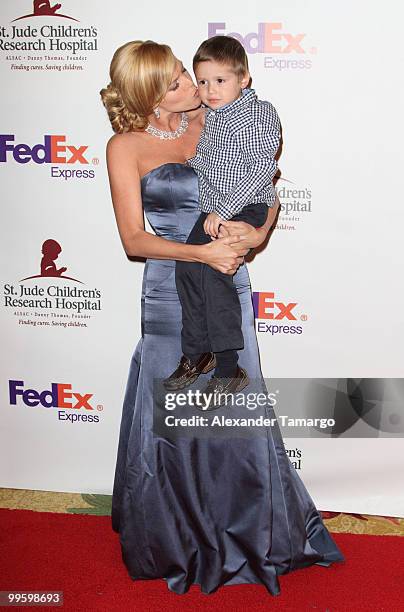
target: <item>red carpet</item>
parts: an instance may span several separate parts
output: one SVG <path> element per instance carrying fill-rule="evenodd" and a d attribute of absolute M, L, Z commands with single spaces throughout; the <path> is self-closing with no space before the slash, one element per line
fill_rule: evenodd
<path fill-rule="evenodd" d="M 404 541 L 401 537 L 340 534 L 332 534 L 348 561 L 327 568 L 315 566 L 280 576 L 281 595 L 272 597 L 263 586 L 251 585 L 228 586 L 211 595 L 202 594 L 197 586 L 192 587 L 190 592 L 181 596 L 168 591 L 165 581 L 131 581 L 121 560 L 118 536 L 111 530 L 109 517 L 32 512 L 27 510 L 0 510 L 1 537 L 0 572 L 0 590 L 58 590 L 64 592 L 64 606 L 60 610 L 85 611 L 141 611 L 202 610 L 239 611 L 251 608 L 262 610 L 337 612 L 379 611 L 396 612 L 404 610 L 404 572 L 403 553 Z M 49 608 L 19 608 L 14 609 L 28 610 Z"/>

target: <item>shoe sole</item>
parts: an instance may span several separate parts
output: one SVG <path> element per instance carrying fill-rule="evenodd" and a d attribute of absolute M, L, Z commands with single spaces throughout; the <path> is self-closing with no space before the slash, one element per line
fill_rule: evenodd
<path fill-rule="evenodd" d="M 199 373 L 195 374 L 192 378 L 187 380 L 187 381 L 180 385 L 172 387 L 171 385 L 167 386 L 163 381 L 163 386 L 164 386 L 166 390 L 173 391 L 181 390 L 182 389 L 192 384 L 200 375 L 200 374 L 204 373 L 204 374 L 209 372 L 216 367 L 216 358 L 214 357 L 212 361 L 207 364 L 203 370 Z"/>

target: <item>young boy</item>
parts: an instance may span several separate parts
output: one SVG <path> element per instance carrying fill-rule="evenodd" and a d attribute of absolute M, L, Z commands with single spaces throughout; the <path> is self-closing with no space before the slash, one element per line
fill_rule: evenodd
<path fill-rule="evenodd" d="M 203 42 L 194 56 L 193 65 L 202 102 L 208 109 L 205 124 L 195 155 L 188 162 L 198 174 L 201 213 L 187 240 L 191 244 L 205 244 L 217 237 L 221 220 L 245 221 L 255 227 L 262 226 L 266 221 L 269 207 L 274 206 L 276 193 L 272 182 L 278 165 L 274 158 L 280 144 L 280 121 L 272 103 L 258 100 L 254 90 L 247 88 L 250 81 L 247 56 L 243 47 L 236 39 L 225 36 L 216 36 Z M 204 393 L 231 393 L 243 389 L 249 382 L 246 370 L 238 366 L 238 351 L 244 347 L 241 325 L 241 309 L 237 291 L 232 276 L 217 271 L 205 264 L 176 261 L 176 284 L 182 308 L 182 345 L 183 355 L 177 368 L 163 383 L 168 390 L 180 389 L 192 383 L 202 372 L 206 373 L 216 366 L 214 375 L 209 381 Z"/>

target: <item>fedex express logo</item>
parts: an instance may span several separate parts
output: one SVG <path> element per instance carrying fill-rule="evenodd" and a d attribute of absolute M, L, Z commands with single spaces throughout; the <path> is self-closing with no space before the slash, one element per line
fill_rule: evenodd
<path fill-rule="evenodd" d="M 52 383 L 50 389 L 46 389 L 40 392 L 32 388 L 24 389 L 24 381 L 20 380 L 9 380 L 9 400 L 11 405 L 16 405 L 19 401 L 29 407 L 57 408 L 71 410 L 78 410 L 82 409 L 91 413 L 95 410 L 90 401 L 93 396 L 93 393 L 79 393 L 72 390 L 72 384 Z M 70 415 L 63 412 L 59 412 L 59 420 L 69 420 L 73 422 L 78 420 L 87 421 L 99 421 L 98 415 L 88 416 L 82 414 Z M 96 410 L 100 411 L 103 410 L 103 406 L 97 405 Z"/>
<path fill-rule="evenodd" d="M 67 137 L 64 135 L 45 135 L 42 142 L 32 145 L 26 143 L 16 142 L 15 136 L 10 134 L 0 134 L 0 163 L 6 163 L 12 159 L 19 164 L 25 164 L 32 163 L 40 165 L 43 164 L 51 164 L 50 171 L 51 178 L 61 178 L 67 180 L 72 178 L 79 179 L 91 179 L 95 177 L 95 173 L 94 169 L 81 168 L 90 164 L 95 165 L 99 165 L 99 160 L 96 156 L 90 160 L 85 156 L 89 145 L 76 146 L 67 142 Z M 70 168 L 60 168 L 57 164 L 67 164 Z M 72 168 L 71 166 L 78 166 L 78 168 Z"/>
<path fill-rule="evenodd" d="M 208 38 L 218 35 L 225 35 L 235 38 L 241 42 L 247 53 L 253 54 L 258 53 L 292 54 L 316 53 L 316 48 L 312 47 L 306 48 L 305 42 L 306 34 L 302 33 L 293 34 L 284 30 L 282 22 L 258 23 L 257 32 L 251 32 L 244 35 L 237 32 L 226 32 L 226 22 L 214 22 L 208 24 Z"/>
<path fill-rule="evenodd" d="M 82 394 L 70 391 L 72 387 L 70 384 L 52 383 L 51 390 L 45 390 L 40 393 L 33 389 L 28 389 L 24 390 L 24 381 L 16 380 L 9 380 L 10 400 L 10 404 L 17 405 L 17 396 L 20 396 L 24 404 L 28 406 L 36 406 L 40 405 L 47 408 L 51 407 L 55 407 L 73 409 L 77 409 L 84 408 L 88 410 L 95 410 L 89 403 L 89 401 L 93 394 Z"/>
<path fill-rule="evenodd" d="M 299 321 L 306 321 L 308 317 L 305 313 L 300 315 L 295 312 L 298 302 L 284 302 L 275 297 L 275 292 L 253 292 L 252 295 L 254 314 L 257 321 L 257 331 L 269 333 L 273 335 L 282 333 L 299 334 L 303 332 L 302 326 L 295 323 Z M 270 319 L 273 322 L 269 323 Z"/>
<path fill-rule="evenodd" d="M 52 163 L 75 164 L 73 163 L 87 164 L 89 163 L 84 154 L 89 146 L 75 146 L 66 144 L 66 135 L 45 135 L 43 143 L 33 145 L 33 146 L 23 143 L 15 144 L 15 135 L 0 135 L 0 162 L 7 163 L 8 154 L 13 157 L 16 162 L 23 164 L 33 162 L 37 164 Z"/>

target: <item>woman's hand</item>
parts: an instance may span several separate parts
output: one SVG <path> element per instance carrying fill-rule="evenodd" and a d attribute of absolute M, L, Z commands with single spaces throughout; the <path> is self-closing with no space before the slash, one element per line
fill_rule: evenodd
<path fill-rule="evenodd" d="M 219 237 L 226 237 L 230 236 L 234 238 L 234 242 L 230 243 L 233 248 L 237 250 L 246 248 L 248 249 L 257 247 L 264 242 L 271 228 L 274 224 L 280 205 L 279 196 L 276 194 L 274 205 L 272 207 L 268 207 L 268 212 L 266 221 L 263 226 L 256 228 L 245 222 L 241 221 L 222 221 L 219 231 Z"/>
<path fill-rule="evenodd" d="M 233 248 L 232 243 L 237 242 L 238 236 L 235 235 L 217 239 L 206 245 L 200 245 L 200 247 L 202 254 L 201 260 L 213 268 L 223 273 L 233 275 L 244 260 L 244 255 L 246 255 L 249 249 L 238 246 L 237 249 Z"/>
<path fill-rule="evenodd" d="M 260 228 L 256 228 L 246 222 L 240 221 L 222 221 L 219 230 L 219 238 L 227 237 L 231 239 L 229 243 L 238 253 L 240 249 L 247 251 L 251 248 L 254 248 L 260 245 L 265 240 L 266 232 Z"/>

